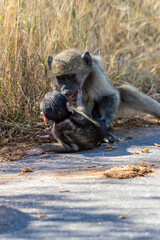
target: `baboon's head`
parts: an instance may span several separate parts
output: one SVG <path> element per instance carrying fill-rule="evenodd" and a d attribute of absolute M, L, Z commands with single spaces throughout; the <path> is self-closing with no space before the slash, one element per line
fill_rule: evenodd
<path fill-rule="evenodd" d="M 55 83 L 61 92 L 63 94 L 71 100 L 74 101 L 76 100 L 78 92 L 78 89 L 81 89 L 84 82 L 86 78 L 87 78 L 91 71 L 92 65 L 92 59 L 88 51 L 83 54 L 75 50 L 71 49 L 68 50 L 64 51 L 57 55 L 52 59 L 50 55 L 48 59 L 49 69 L 51 70 L 55 80 Z"/>
<path fill-rule="evenodd" d="M 67 102 L 68 102 L 65 96 L 60 93 L 61 92 L 56 91 L 53 91 L 46 93 L 42 100 L 41 99 L 40 105 L 40 109 L 44 116 L 47 120 L 51 120 L 57 123 L 61 122 L 70 117 L 71 113 L 71 112 L 68 111 L 67 106 Z"/>

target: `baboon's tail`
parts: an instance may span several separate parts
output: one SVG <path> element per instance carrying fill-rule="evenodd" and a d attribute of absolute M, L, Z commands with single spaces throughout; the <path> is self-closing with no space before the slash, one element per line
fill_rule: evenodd
<path fill-rule="evenodd" d="M 160 118 L 160 103 L 148 96 L 144 94 L 136 88 L 130 85 L 123 85 L 119 87 L 118 88 L 120 95 L 122 106 L 124 105 L 127 109 L 128 108 L 138 111 L 153 115 L 154 116 L 158 118 Z"/>

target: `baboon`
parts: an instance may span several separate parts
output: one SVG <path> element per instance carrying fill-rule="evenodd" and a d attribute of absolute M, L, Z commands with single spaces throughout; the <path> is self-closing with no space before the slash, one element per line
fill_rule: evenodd
<path fill-rule="evenodd" d="M 103 61 L 101 57 L 92 55 L 88 52 L 82 53 L 78 51 L 73 49 L 69 49 L 60 53 L 53 58 L 50 55 L 48 63 L 50 71 L 50 75 L 57 90 L 64 94 L 73 104 L 75 100 L 76 101 L 78 90 L 81 89 L 83 94 L 83 100 L 93 118 L 98 119 L 99 117 L 99 122 L 106 126 L 107 130 L 112 127 L 114 118 L 122 114 L 123 115 L 125 110 L 130 109 L 143 112 L 154 116 L 160 119 L 160 103 L 150 97 L 145 95 L 133 86 L 128 84 L 125 84 L 116 88 L 112 85 L 105 72 Z"/>
<path fill-rule="evenodd" d="M 49 151 L 62 153 L 67 152 L 75 152 L 88 149 L 91 149 L 99 145 L 103 140 L 103 133 L 100 124 L 94 121 L 87 116 L 88 112 L 84 105 L 82 101 L 81 91 L 78 91 L 77 96 L 77 109 L 71 108 L 69 103 L 65 96 L 60 93 L 56 91 L 46 93 L 40 104 L 40 109 L 43 115 L 45 123 L 49 122 L 52 127 L 50 133 L 57 142 L 57 143 L 44 144 L 37 148 L 28 151 L 27 154 L 30 155 L 38 155 Z"/>

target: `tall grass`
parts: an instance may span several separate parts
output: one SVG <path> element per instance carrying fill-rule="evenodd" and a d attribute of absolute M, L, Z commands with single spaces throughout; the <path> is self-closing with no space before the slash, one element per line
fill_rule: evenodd
<path fill-rule="evenodd" d="M 144 85 L 148 88 L 152 86 L 160 89 L 160 0 L 105 0 L 103 1 L 95 0 L 2 0 L 0 2 L 0 113 L 0 119 L 6 120 L 25 121 L 37 121 L 39 113 L 39 100 L 42 94 L 50 89 L 49 80 L 47 76 L 47 59 L 49 54 L 53 55 L 69 47 L 84 50 L 88 50 L 93 54 L 100 54 L 105 60 L 107 73 L 113 82 L 125 80 L 140 88 Z"/>

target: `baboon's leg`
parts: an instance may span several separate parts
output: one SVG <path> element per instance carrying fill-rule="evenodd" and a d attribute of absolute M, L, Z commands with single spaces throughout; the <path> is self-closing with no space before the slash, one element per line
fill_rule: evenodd
<path fill-rule="evenodd" d="M 60 143 L 55 143 L 51 144 L 44 144 L 38 148 L 35 148 L 27 151 L 27 155 L 31 155 L 30 156 L 34 155 L 38 155 L 43 154 L 47 152 L 65 153 L 72 152 L 73 152 L 73 148 L 72 150 L 68 145 L 64 145 Z"/>

